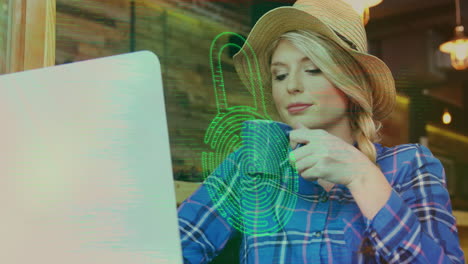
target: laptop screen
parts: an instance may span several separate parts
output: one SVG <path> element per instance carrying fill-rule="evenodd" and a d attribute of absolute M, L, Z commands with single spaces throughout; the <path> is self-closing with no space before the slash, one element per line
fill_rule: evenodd
<path fill-rule="evenodd" d="M 181 255 L 167 126 L 159 60 L 154 54 L 148 51 L 143 51 L 0 76 L 0 121 L 2 125 L 0 161 L 0 205 L 3 217 L 0 229 L 0 263 L 181 263 Z"/>

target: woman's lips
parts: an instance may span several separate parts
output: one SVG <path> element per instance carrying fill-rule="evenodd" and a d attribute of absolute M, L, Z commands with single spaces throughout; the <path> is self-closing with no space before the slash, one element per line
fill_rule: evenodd
<path fill-rule="evenodd" d="M 301 112 L 305 110 L 311 106 L 313 105 L 311 104 L 302 104 L 298 105 L 294 105 L 287 108 L 289 113 L 294 114 L 292 113 L 297 113 Z"/>

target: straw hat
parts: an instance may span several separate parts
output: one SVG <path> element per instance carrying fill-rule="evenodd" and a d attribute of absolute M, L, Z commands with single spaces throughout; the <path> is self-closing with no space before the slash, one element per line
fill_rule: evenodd
<path fill-rule="evenodd" d="M 261 79 L 265 80 L 270 79 L 269 66 L 264 67 L 270 63 L 264 54 L 271 43 L 284 33 L 293 30 L 308 30 L 313 31 L 332 40 L 352 55 L 368 75 L 371 81 L 373 104 L 373 115 L 375 120 L 381 120 L 388 116 L 393 110 L 396 98 L 394 79 L 391 72 L 384 62 L 368 53 L 366 33 L 360 16 L 350 5 L 340 0 L 297 0 L 293 6 L 275 8 L 262 16 L 254 26 L 241 50 L 233 56 L 234 64 L 239 76 L 246 87 L 250 89 L 255 86 L 262 87 Z M 257 76 L 251 74 L 255 56 L 261 66 Z"/>

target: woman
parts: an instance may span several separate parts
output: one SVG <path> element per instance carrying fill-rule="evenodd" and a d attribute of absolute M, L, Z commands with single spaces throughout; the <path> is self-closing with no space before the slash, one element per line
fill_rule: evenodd
<path fill-rule="evenodd" d="M 377 143 L 381 120 L 392 112 L 395 101 L 394 79 L 386 65 L 377 58 L 368 54 L 365 32 L 359 16 L 349 5 L 339 0 L 304 0 L 295 2 L 294 7 L 281 7 L 268 12 L 255 25 L 247 40 L 259 59 L 262 80 L 249 80 L 248 53 L 239 52 L 234 58 L 236 69 L 244 82 L 257 81 L 272 89 L 264 95 L 270 95 L 281 119 L 294 128 L 289 135 L 291 147 L 290 162 L 300 176 L 298 190 L 290 190 L 298 198 L 294 208 L 284 208 L 292 212 L 290 219 L 276 231 L 263 234 L 242 231 L 222 209 L 220 203 L 213 202 L 206 188 L 214 181 L 223 181 L 226 172 L 238 173 L 239 152 L 235 152 L 221 165 L 223 169 L 213 173 L 201 187 L 179 207 L 179 219 L 184 258 L 187 263 L 207 263 L 221 251 L 227 242 L 235 236 L 242 236 L 240 263 L 464 263 L 464 257 L 459 245 L 458 236 L 444 177 L 443 167 L 427 148 L 418 144 L 408 144 L 387 148 Z M 297 144 L 304 145 L 296 149 Z"/>

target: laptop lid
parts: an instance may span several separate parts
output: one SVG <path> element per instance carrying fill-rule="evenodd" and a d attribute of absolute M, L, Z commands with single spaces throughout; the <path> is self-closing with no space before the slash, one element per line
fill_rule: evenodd
<path fill-rule="evenodd" d="M 154 54 L 148 51 L 137 52 L 0 76 L 0 119 L 2 130 L 0 138 L 0 203 L 2 223 L 0 227 L 0 263 L 28 264 L 33 263 L 114 263 L 130 264 L 143 263 L 182 263 L 165 107 L 159 60 Z"/>

